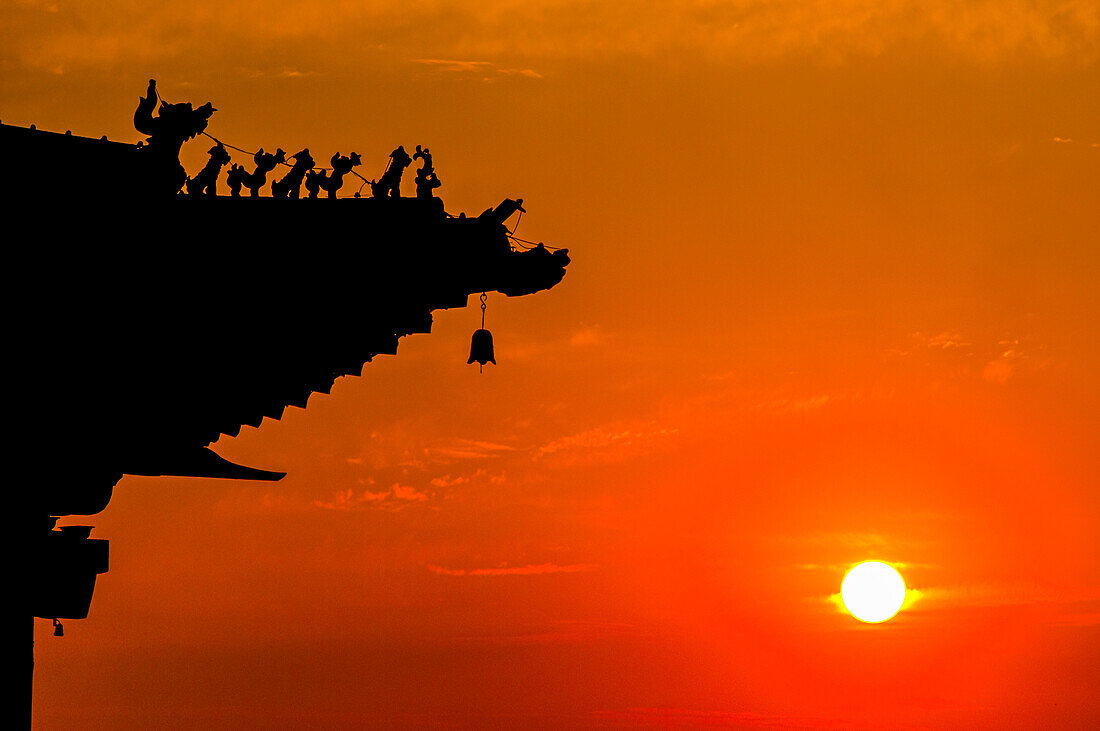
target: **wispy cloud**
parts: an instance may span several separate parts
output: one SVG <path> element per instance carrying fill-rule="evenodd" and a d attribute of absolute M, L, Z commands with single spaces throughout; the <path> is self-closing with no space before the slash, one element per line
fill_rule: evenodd
<path fill-rule="evenodd" d="M 497 457 L 504 453 L 516 451 L 514 446 L 486 441 L 456 438 L 447 440 L 424 449 L 424 455 L 431 461 L 446 463 L 457 460 L 477 460 Z"/>
<path fill-rule="evenodd" d="M 997 341 L 1000 352 L 996 357 L 986 363 L 981 372 L 981 378 L 1004 386 L 1014 376 L 1022 372 L 1033 372 L 1044 369 L 1054 361 L 1044 353 L 1044 349 L 1040 346 L 1024 346 L 1019 339 Z"/>
<path fill-rule="evenodd" d="M 604 451 L 622 447 L 636 447 L 646 445 L 675 434 L 679 429 L 661 427 L 656 423 L 627 425 L 623 424 L 610 424 L 552 440 L 537 448 L 535 454 L 536 458 L 558 453 Z"/>
<path fill-rule="evenodd" d="M 532 78 L 539 79 L 543 78 L 542 74 L 530 68 L 498 68 L 497 73 L 505 75 L 517 75 Z"/>
<path fill-rule="evenodd" d="M 591 326 L 587 326 L 579 329 L 572 334 L 569 341 L 570 345 L 574 347 L 589 347 L 603 344 L 607 338 L 599 327 Z"/>
<path fill-rule="evenodd" d="M 461 73 L 480 72 L 492 67 L 492 63 L 485 61 L 470 61 L 442 59 L 416 59 L 416 63 L 432 67 L 438 70 L 446 72 L 456 72 Z"/>
<path fill-rule="evenodd" d="M 935 334 L 912 333 L 906 345 L 889 349 L 885 355 L 892 358 L 912 358 L 925 366 L 937 369 L 940 376 L 954 379 L 978 377 L 989 382 L 1004 385 L 1017 375 L 1039 371 L 1053 364 L 1054 360 L 1048 355 L 1044 345 L 1021 337 L 1003 338 L 998 340 L 971 338 L 953 330 L 945 330 Z"/>
<path fill-rule="evenodd" d="M 1060 144 L 1078 145 L 1083 147 L 1096 148 L 1100 148 L 1100 143 L 1096 142 L 1083 142 L 1069 138 L 1054 136 L 1052 139 L 1053 142 Z"/>
<path fill-rule="evenodd" d="M 358 492 L 350 488 L 339 492 L 330 500 L 314 500 L 314 506 L 322 509 L 342 511 L 359 511 L 372 509 L 391 510 L 398 510 L 411 504 L 429 501 L 430 495 L 411 486 L 394 483 L 389 490 L 377 491 L 365 490 Z"/>
<path fill-rule="evenodd" d="M 933 335 L 925 335 L 919 332 L 915 333 L 913 337 L 924 347 L 928 348 L 944 350 L 951 349 L 966 349 L 971 347 L 972 343 L 965 339 L 961 334 L 956 331 L 944 331 Z"/>
<path fill-rule="evenodd" d="M 963 606 L 999 606 L 1062 603 L 1070 604 L 1074 603 L 1100 601 L 1100 587 L 1063 587 L 1026 583 L 976 583 L 972 584 L 924 587 L 924 593 L 928 600 L 927 608 L 945 608 Z"/>
<path fill-rule="evenodd" d="M 430 479 L 430 484 L 436 487 L 443 488 L 452 487 L 469 482 L 469 478 L 460 476 L 453 477 L 449 474 L 442 476 Z"/>
<path fill-rule="evenodd" d="M 472 54 L 521 53 L 551 56 L 642 55 L 692 50 L 716 59 L 753 63 L 801 55 L 829 65 L 885 55 L 896 49 L 922 44 L 971 63 L 994 64 L 1025 54 L 1031 57 L 1089 63 L 1097 59 L 1100 17 L 1093 0 L 1063 0 L 1055 4 L 1039 0 L 1006 3 L 1001 0 L 973 0 L 962 7 L 952 0 L 850 0 L 841 4 L 833 0 L 654 0 L 641 11 L 625 14 L 614 4 L 594 5 L 584 0 L 537 1 L 502 12 L 502 4 L 489 0 L 470 14 L 487 31 L 475 39 L 464 39 L 460 47 Z"/>
<path fill-rule="evenodd" d="M 302 71 L 296 68 L 284 67 L 280 70 L 266 69 L 247 67 L 237 67 L 235 70 L 237 74 L 245 78 L 251 79 L 272 78 L 304 78 L 318 75 L 318 71 Z"/>
<path fill-rule="evenodd" d="M 442 12 L 437 0 L 413 0 L 397 5 L 376 0 L 320 2 L 289 0 L 274 14 L 266 1 L 248 0 L 227 4 L 213 0 L 191 0 L 186 6 L 119 0 L 109 5 L 82 0 L 63 3 L 24 1 L 0 4 L 0 24 L 7 32 L 0 59 L 25 68 L 106 68 L 163 62 L 205 60 L 219 68 L 234 67 L 263 49 L 342 47 L 356 64 L 367 53 L 399 54 L 441 72 L 471 73 L 480 79 L 506 77 L 541 78 L 536 68 L 499 61 L 508 58 L 582 59 L 688 53 L 725 61 L 757 63 L 798 56 L 824 64 L 845 63 L 919 46 L 973 63 L 994 64 L 1025 57 L 1088 65 L 1100 56 L 1100 15 L 1094 0 L 1018 0 L 975 0 L 961 5 L 953 0 L 849 0 L 841 4 L 831 0 L 657 0 L 626 14 L 617 4 L 594 4 L 585 0 L 537 0 L 519 5 L 507 0 L 491 0 Z M 315 52 L 317 64 L 324 63 L 327 50 Z"/>
<path fill-rule="evenodd" d="M 1073 627 L 1089 627 L 1100 625 L 1100 587 L 1090 586 L 1069 587 L 1020 582 L 982 583 L 920 587 L 918 597 L 921 611 L 938 611 L 962 608 L 1021 607 L 1046 607 L 1047 623 L 1054 626 Z"/>
<path fill-rule="evenodd" d="M 318 76 L 319 72 L 310 70 L 302 71 L 295 68 L 285 68 L 276 75 L 282 78 L 302 78 L 314 76 Z"/>
<path fill-rule="evenodd" d="M 423 501 L 428 499 L 428 495 L 410 486 L 395 484 L 393 490 L 394 497 L 400 500 Z"/>
<path fill-rule="evenodd" d="M 336 494 L 332 499 L 327 501 L 315 500 L 314 506 L 331 510 L 355 510 L 362 509 L 371 504 L 376 504 L 382 501 L 389 495 L 389 491 L 378 492 L 364 491 L 358 493 L 349 488 Z"/>
<path fill-rule="evenodd" d="M 490 80 L 486 75 L 495 74 L 509 76 L 522 76 L 537 79 L 543 78 L 542 74 L 530 68 L 511 68 L 501 67 L 491 62 L 485 61 L 476 61 L 445 59 L 433 59 L 423 58 L 414 60 L 416 63 L 431 67 L 439 71 L 466 74 L 479 74 L 483 80 Z"/>

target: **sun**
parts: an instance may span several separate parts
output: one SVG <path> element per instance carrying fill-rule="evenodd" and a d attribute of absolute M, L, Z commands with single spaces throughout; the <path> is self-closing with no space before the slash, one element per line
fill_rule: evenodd
<path fill-rule="evenodd" d="M 858 564 L 847 573 L 842 584 L 841 598 L 846 609 L 859 620 L 870 623 L 878 623 L 888 620 L 898 612 L 905 600 L 906 590 L 905 584 L 900 574 L 890 565 L 877 561 L 869 561 Z"/>

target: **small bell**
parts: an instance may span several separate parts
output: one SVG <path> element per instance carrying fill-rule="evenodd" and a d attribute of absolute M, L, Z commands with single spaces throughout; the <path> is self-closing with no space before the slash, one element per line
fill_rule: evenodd
<path fill-rule="evenodd" d="M 496 363 L 494 355 L 493 341 L 490 331 L 483 329 L 479 329 L 472 335 L 471 350 L 467 363 L 470 364 L 476 362 L 483 366 L 488 362 Z"/>
<path fill-rule="evenodd" d="M 481 323 L 481 328 L 475 331 L 472 337 L 470 357 L 466 363 L 471 364 L 475 362 L 479 363 L 479 373 L 487 362 L 496 364 L 491 333 L 485 327 L 485 316 L 487 293 L 483 292 L 480 297 L 482 314 Z"/>
<path fill-rule="evenodd" d="M 58 619 L 54 618 L 53 621 L 54 630 L 53 635 L 56 637 L 63 637 L 64 635 L 63 625 Z"/>

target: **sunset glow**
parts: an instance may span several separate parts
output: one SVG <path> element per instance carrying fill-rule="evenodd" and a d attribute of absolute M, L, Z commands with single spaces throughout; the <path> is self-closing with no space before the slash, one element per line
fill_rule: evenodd
<path fill-rule="evenodd" d="M 1097 0 L 656 0 L 640 4 L 552 0 L 266 1 L 20 0 L 0 3 L 0 121 L 137 144 L 132 114 L 151 77 L 165 100 L 215 106 L 207 131 L 241 150 L 309 150 L 320 166 L 356 151 L 364 179 L 380 177 L 396 145 L 430 147 L 447 212 L 475 217 L 508 197 L 525 200 L 516 236 L 570 249 L 568 274 L 553 290 L 513 299 L 490 291 L 485 316 L 497 364 L 467 365 L 481 303 L 434 311 L 430 334 L 415 334 L 298 408 L 210 445 L 231 462 L 288 473 L 280 483 L 126 475 L 101 514 L 63 519 L 110 540 L 110 571 L 99 578 L 89 616 L 53 638 L 48 620 L 35 622 L 34 716 L 41 729 L 806 728 L 1100 728 L 1100 17 Z M 277 302 L 350 266 L 310 255 L 321 241 L 365 242 L 358 227 L 319 226 L 307 235 L 260 242 L 247 221 L 211 233 L 184 214 L 136 237 L 156 248 L 164 231 L 184 231 L 217 273 L 221 246 L 303 252 L 298 276 L 265 282 L 264 297 L 221 299 L 194 316 L 245 332 Z M 871 593 L 872 613 L 838 598 L 847 569 L 874 558 L 899 568 L 905 583 Z M 58 462 L 100 423 L 94 410 L 57 414 L 32 436 Z M 11 385 L 28 396 L 83 388 L 96 352 L 72 352 L 47 379 L 30 372 Z M 68 213 L 48 202 L 98 183 L 97 170 L 58 169 L 34 219 L 43 225 Z M 180 159 L 190 175 L 204 167 L 212 140 L 186 142 Z M 103 233 L 89 220 L 87 240 L 57 243 L 94 254 Z M 272 339 L 267 358 L 313 345 Z M 47 302 L 31 297 L 11 310 L 13 323 Z M 176 416 L 158 412 L 145 425 L 152 435 Z M 52 461 L 43 461 L 36 485 L 49 490 Z M 232 150 L 232 163 L 254 168 L 252 156 Z"/>

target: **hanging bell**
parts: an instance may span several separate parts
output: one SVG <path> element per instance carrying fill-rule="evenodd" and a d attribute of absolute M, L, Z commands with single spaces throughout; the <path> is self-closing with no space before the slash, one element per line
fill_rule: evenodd
<path fill-rule="evenodd" d="M 470 357 L 467 362 L 469 364 L 476 362 L 483 366 L 488 362 L 496 363 L 494 354 L 493 342 L 491 332 L 483 328 L 475 331 L 472 337 Z"/>

